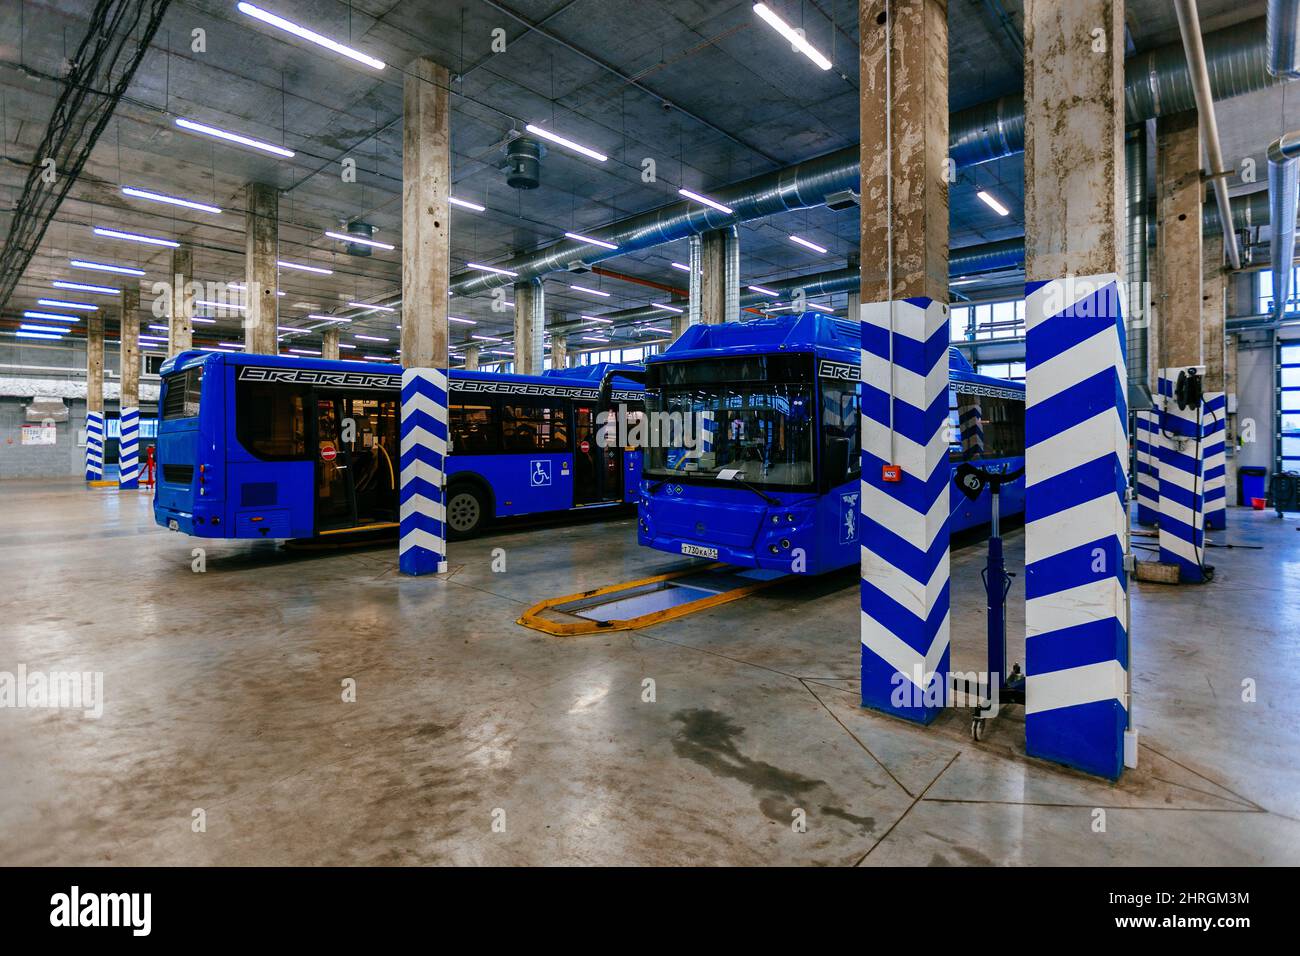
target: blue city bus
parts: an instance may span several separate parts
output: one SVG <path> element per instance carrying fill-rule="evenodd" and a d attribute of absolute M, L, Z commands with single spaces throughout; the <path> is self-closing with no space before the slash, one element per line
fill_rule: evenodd
<path fill-rule="evenodd" d="M 857 323 L 813 312 L 718 325 L 695 325 L 662 354 L 648 358 L 644 377 L 646 414 L 652 420 L 667 413 L 698 416 L 699 441 L 659 442 L 644 451 L 642 489 L 638 506 L 638 541 L 645 546 L 745 567 L 818 574 L 859 562 L 860 443 L 860 331 Z M 954 348 L 950 352 L 950 456 L 954 466 L 970 460 L 991 471 L 1016 472 L 1024 462 L 1024 385 L 979 375 Z M 974 528 L 991 520 L 990 493 L 970 502 L 952 486 L 952 531 Z M 1002 486 L 1001 515 L 1024 512 L 1023 477 Z"/>
<path fill-rule="evenodd" d="M 163 363 L 157 446 L 158 475 L 154 499 L 155 522 L 165 527 L 199 537 L 293 539 L 391 526 L 398 521 L 401 369 L 388 364 L 188 350 Z M 584 377 L 510 375 L 452 369 L 449 384 L 449 454 L 447 460 L 447 527 L 451 539 L 472 537 L 496 518 L 623 505 L 635 501 L 636 481 L 624 482 L 623 448 L 601 448 L 596 441 L 602 389 Z M 607 399 L 641 409 L 641 384 L 612 372 Z"/>

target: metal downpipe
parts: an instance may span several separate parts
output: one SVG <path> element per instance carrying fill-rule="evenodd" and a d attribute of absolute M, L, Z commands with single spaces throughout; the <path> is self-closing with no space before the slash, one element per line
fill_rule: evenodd
<path fill-rule="evenodd" d="M 1126 129 L 1124 150 L 1126 202 L 1126 261 L 1125 276 L 1128 294 L 1126 303 L 1126 337 L 1127 389 L 1129 408 L 1135 410 L 1152 408 L 1148 368 L 1149 292 L 1148 271 L 1147 141 L 1145 124 L 1137 124 Z"/>

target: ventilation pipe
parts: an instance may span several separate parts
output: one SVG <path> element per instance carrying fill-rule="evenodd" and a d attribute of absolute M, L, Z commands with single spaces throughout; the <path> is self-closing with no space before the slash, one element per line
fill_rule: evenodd
<path fill-rule="evenodd" d="M 1129 408 L 1135 410 L 1152 408 L 1148 374 L 1148 333 L 1150 321 L 1148 270 L 1147 138 L 1145 124 L 1138 124 L 1126 130 L 1124 151 L 1126 200 L 1126 281 L 1128 292 L 1126 307 L 1126 352 Z"/>
<path fill-rule="evenodd" d="M 1268 0 L 1266 12 L 1266 43 L 1268 51 L 1267 69 L 1271 76 L 1281 79 L 1300 79 L 1300 3 L 1295 0 Z"/>
<path fill-rule="evenodd" d="M 1300 162 L 1300 129 L 1285 134 L 1268 147 L 1268 168 L 1270 219 L 1273 224 L 1271 246 L 1271 268 L 1273 279 L 1274 319 L 1282 319 L 1289 297 L 1296 238 L 1297 191 Z"/>
<path fill-rule="evenodd" d="M 1205 173 L 1213 185 L 1217 205 L 1222 221 L 1231 221 L 1230 204 L 1214 105 L 1214 95 L 1211 86 L 1195 0 L 1175 0 L 1175 7 L 1202 131 L 1204 137 Z M 1235 231 L 1226 229 L 1223 234 L 1225 251 L 1233 269 L 1240 269 L 1241 261 Z"/>
<path fill-rule="evenodd" d="M 740 318 L 740 245 L 738 228 L 733 225 L 724 232 L 723 242 L 724 272 L 724 322 L 738 322 Z"/>
<path fill-rule="evenodd" d="M 690 236 L 689 245 L 689 299 L 687 323 L 692 326 L 699 324 L 702 320 L 701 312 L 702 304 L 702 284 L 701 280 L 703 259 L 702 252 L 703 237 L 699 234 Z"/>

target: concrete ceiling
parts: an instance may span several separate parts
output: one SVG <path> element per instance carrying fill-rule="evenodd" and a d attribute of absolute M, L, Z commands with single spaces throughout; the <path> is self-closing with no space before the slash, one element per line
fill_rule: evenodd
<path fill-rule="evenodd" d="M 282 271 L 281 326 L 311 327 L 307 312 L 353 312 L 344 303 L 400 295 L 401 88 L 404 64 L 429 54 L 453 71 L 453 194 L 488 206 L 486 214 L 452 209 L 452 272 L 468 260 L 493 261 L 676 199 L 679 184 L 706 190 L 857 142 L 857 5 L 847 0 L 778 0 L 773 4 L 835 62 L 833 71 L 820 72 L 754 16 L 748 0 L 263 0 L 262 6 L 387 61 L 380 74 L 239 14 L 233 0 L 175 0 L 133 82 L 8 305 L 9 318 L 51 293 L 54 278 L 106 284 L 106 275 L 68 269 L 74 256 L 146 269 L 145 291 L 170 271 L 168 250 L 94 236 L 97 224 L 193 243 L 200 281 L 243 280 L 243 185 L 254 180 L 280 187 L 280 258 L 331 268 L 333 276 Z M 0 176 L 4 231 L 58 94 L 65 61 L 86 31 L 87 0 L 14 0 L 0 10 L 0 72 L 5 150 Z M 949 0 L 950 98 L 954 110 L 1021 88 L 1022 66 L 1000 16 L 1022 23 L 1020 0 Z M 840 267 L 857 246 L 857 210 L 834 212 L 822 207 L 741 226 L 744 281 L 758 282 Z M 1022 233 L 1023 163 L 1019 155 L 964 171 L 950 195 L 954 247 Z M 603 165 L 554 147 L 544 159 L 541 189 L 520 192 L 504 185 L 502 145 L 528 121 L 544 124 L 610 155 Z M 627 281 L 588 274 L 551 276 L 546 284 L 548 310 L 569 317 L 662 301 L 664 292 Z M 1296 109 L 1276 90 L 1266 94 L 1265 124 L 1248 96 L 1221 109 L 1227 159 L 1257 155 Z M 669 265 L 688 255 L 685 240 L 601 264 L 629 276 L 681 288 L 686 276 Z M 1129 0 L 1128 23 L 1138 49 L 1177 38 L 1172 12 L 1165 0 Z M 290 161 L 185 133 L 172 123 L 183 116 L 292 148 Z M 399 250 L 355 258 L 321 233 L 359 217 Z M 392 354 L 400 317 L 371 312 L 343 329 L 392 339 L 363 346 L 367 354 Z M 486 296 L 454 300 L 453 313 L 479 320 L 475 333 L 509 331 L 511 314 L 493 311 Z M 119 187 L 130 185 L 211 203 L 226 210 L 218 216 L 122 197 Z M 1200 5 L 1207 30 L 1262 14 L 1263 4 L 1207 0 Z M 1013 212 L 1001 218 L 976 198 L 978 189 L 992 190 Z M 831 250 L 823 257 L 788 242 L 790 232 L 806 236 Z M 213 327 L 225 338 L 242 338 L 237 317 Z M 357 183 L 341 182 L 342 159 L 356 159 Z M 574 281 L 612 293 L 602 300 L 569 289 Z M 642 181 L 642 159 L 656 160 L 657 182 Z M 194 29 L 206 30 L 206 53 L 191 49 Z M 490 49 L 496 29 L 505 30 L 506 52 Z"/>

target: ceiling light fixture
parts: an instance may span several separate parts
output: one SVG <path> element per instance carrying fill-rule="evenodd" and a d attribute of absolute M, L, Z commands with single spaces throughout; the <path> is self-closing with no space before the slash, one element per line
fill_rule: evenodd
<path fill-rule="evenodd" d="M 351 322 L 352 318 L 347 318 L 340 316 L 333 316 L 329 315 L 312 313 L 305 316 L 309 319 L 334 322 Z"/>
<path fill-rule="evenodd" d="M 573 240 L 599 246 L 611 250 L 618 250 L 618 245 L 573 232 L 566 232 L 565 236 Z"/>
<path fill-rule="evenodd" d="M 834 314 L 835 310 L 831 308 L 815 303 L 808 302 L 807 301 L 806 306 L 811 309 L 827 313 Z"/>
<path fill-rule="evenodd" d="M 181 243 L 171 240 L 131 233 L 100 227 L 94 227 L 93 232 L 97 235 L 110 238 L 114 238 L 173 248 L 178 248 Z"/>
<path fill-rule="evenodd" d="M 809 43 L 801 33 L 793 28 L 774 12 L 765 3 L 758 3 L 753 6 L 754 12 L 772 27 L 792 45 L 794 49 L 802 53 L 824 71 L 831 69 L 832 63 L 819 51 Z"/>
<path fill-rule="evenodd" d="M 375 304 L 351 301 L 347 304 L 352 307 L 365 308 L 374 311 L 379 311 L 389 313 L 396 312 L 396 308 Z"/>
<path fill-rule="evenodd" d="M 690 267 L 685 264 L 677 262 L 671 262 L 670 265 L 674 268 L 686 272 L 690 273 Z"/>
<path fill-rule="evenodd" d="M 295 153 L 291 150 L 238 134 L 195 122 L 184 118 L 178 118 L 174 121 L 176 126 L 196 133 L 213 137 L 243 145 L 287 158 L 293 158 Z"/>
<path fill-rule="evenodd" d="M 607 162 L 607 156 L 595 150 L 577 143 L 564 137 L 529 123 L 525 128 L 529 132 L 596 160 L 600 162 Z"/>
<path fill-rule="evenodd" d="M 606 324 L 612 324 L 613 320 L 592 315 L 585 314 L 581 314 L 580 318 L 599 323 Z"/>
<path fill-rule="evenodd" d="M 50 340 L 61 340 L 66 337 L 61 334 L 55 334 L 26 331 L 18 331 L 14 333 L 15 337 Z"/>
<path fill-rule="evenodd" d="M 24 331 L 35 332 L 49 333 L 61 336 L 67 334 L 69 329 L 31 324 L 20 324 L 20 329 Z"/>
<path fill-rule="evenodd" d="M 325 231 L 324 235 L 337 240 L 349 243 L 356 243 L 386 250 L 391 251 L 395 249 L 394 245 L 362 237 L 331 231 Z"/>
<path fill-rule="evenodd" d="M 1009 215 L 1009 209 L 1001 203 L 989 193 L 984 190 L 979 190 L 976 196 L 1000 216 L 1005 216 Z"/>
<path fill-rule="evenodd" d="M 100 308 L 95 304 L 72 302 L 63 300 L 42 298 L 37 300 L 37 304 L 44 306 L 65 308 L 82 311 L 96 311 Z"/>
<path fill-rule="evenodd" d="M 603 343 L 607 343 L 611 340 L 607 337 L 595 336 L 581 336 L 582 340 L 585 341 Z"/>
<path fill-rule="evenodd" d="M 357 333 L 359 334 L 354 334 L 354 339 L 369 341 L 389 343 L 389 338 Z"/>
<path fill-rule="evenodd" d="M 52 286 L 56 288 L 89 292 L 110 295 L 120 295 L 119 289 L 95 285 L 72 282 L 63 280 L 56 280 L 52 282 Z"/>
<path fill-rule="evenodd" d="M 734 209 L 714 200 L 685 188 L 680 188 L 678 191 L 680 195 L 700 203 L 728 214 L 734 214 Z"/>
<path fill-rule="evenodd" d="M 683 314 L 684 310 L 681 308 L 666 304 L 667 303 L 653 303 L 653 307 L 679 314 Z"/>
<path fill-rule="evenodd" d="M 81 317 L 77 316 L 70 316 L 38 311 L 27 310 L 22 313 L 24 318 L 36 319 L 74 323 L 81 321 Z"/>
<path fill-rule="evenodd" d="M 237 9 L 241 12 L 267 24 L 278 28 L 377 70 L 382 70 L 386 67 L 384 62 L 269 12 L 246 2 L 238 2 Z"/>
<path fill-rule="evenodd" d="M 583 286 L 570 284 L 570 288 L 573 290 L 605 298 L 611 297 L 611 294 L 603 291 Z"/>
<path fill-rule="evenodd" d="M 448 197 L 448 200 L 451 204 L 478 212 L 484 212 L 487 208 L 482 205 L 466 200 L 455 197 Z"/>
<path fill-rule="evenodd" d="M 822 254 L 828 254 L 827 248 L 796 235 L 790 235 L 788 238 L 793 242 L 812 250 Z"/>
<path fill-rule="evenodd" d="M 325 275 L 332 275 L 334 271 L 329 269 L 297 263 L 285 261 L 276 261 L 279 267 Z"/>
<path fill-rule="evenodd" d="M 482 341 L 501 342 L 505 340 L 504 339 L 497 337 L 481 334 L 472 334 L 470 338 Z"/>
<path fill-rule="evenodd" d="M 513 271 L 493 266 L 470 262 L 466 262 L 466 267 L 472 269 L 510 276 L 517 277 L 518 273 Z"/>
<path fill-rule="evenodd" d="M 175 205 L 215 214 L 221 214 L 223 210 L 214 206 L 180 198 L 152 192 L 133 187 L 122 187 L 121 192 L 125 195 L 143 199 Z"/>
<path fill-rule="evenodd" d="M 764 287 L 756 285 L 749 285 L 748 287 L 750 290 L 760 294 L 776 297 L 780 295 L 777 291 Z"/>
<path fill-rule="evenodd" d="M 458 316 L 449 316 L 447 321 L 461 324 L 476 325 L 478 321 Z"/>
<path fill-rule="evenodd" d="M 83 260 L 69 260 L 72 267 L 98 271 L 102 271 L 135 276 L 142 276 L 146 273 L 141 269 L 113 265 Z"/>

